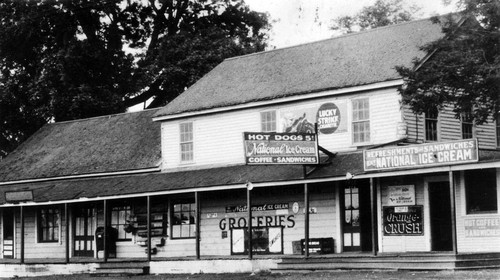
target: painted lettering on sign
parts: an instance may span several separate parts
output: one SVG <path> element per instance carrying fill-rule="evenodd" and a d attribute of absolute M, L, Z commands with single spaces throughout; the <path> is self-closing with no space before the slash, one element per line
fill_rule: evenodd
<path fill-rule="evenodd" d="M 388 186 L 388 205 L 414 205 L 415 203 L 415 190 L 414 185 L 403 185 L 401 186 Z"/>
<path fill-rule="evenodd" d="M 401 147 L 388 148 L 368 150 L 364 150 L 364 171 L 415 167 L 434 165 L 446 165 L 457 164 L 467 162 L 476 162 L 478 158 L 477 140 L 473 139 L 471 140 L 465 140 L 450 142 L 431 144 L 423 144 Z"/>
<path fill-rule="evenodd" d="M 388 236 L 395 235 L 423 235 L 423 220 L 422 211 L 423 207 L 420 205 L 416 206 L 398 207 L 383 207 L 383 229 L 384 235 Z M 406 212 L 400 210 L 405 209 Z"/>
<path fill-rule="evenodd" d="M 256 227 L 284 227 L 293 228 L 295 225 L 295 215 L 276 215 L 274 216 L 264 216 L 252 217 L 252 225 Z M 239 218 L 224 218 L 220 220 L 219 225 L 220 230 L 228 230 L 234 228 L 244 228 L 248 226 L 246 217 L 241 217 Z"/>
<path fill-rule="evenodd" d="M 500 217 L 494 217 L 492 218 L 479 218 L 465 219 L 464 221 L 465 233 L 465 237 L 500 237 Z"/>
<path fill-rule="evenodd" d="M 341 119 L 340 110 L 335 104 L 330 102 L 331 103 L 326 103 L 321 105 L 318 110 L 317 115 L 317 121 L 319 132 L 323 134 L 331 134 L 335 132 L 338 128 L 340 124 Z"/>
<path fill-rule="evenodd" d="M 260 133 L 244 132 L 244 138 L 245 156 L 247 164 L 315 164 L 319 163 L 317 138 L 315 134 L 272 133 Z"/>
<path fill-rule="evenodd" d="M 289 204 L 287 203 L 276 203 L 274 204 L 269 204 L 255 205 L 251 207 L 252 212 L 261 211 L 281 210 L 285 209 L 289 209 Z M 225 208 L 226 213 L 247 212 L 247 205 L 238 205 L 236 206 L 226 206 L 226 210 Z"/>

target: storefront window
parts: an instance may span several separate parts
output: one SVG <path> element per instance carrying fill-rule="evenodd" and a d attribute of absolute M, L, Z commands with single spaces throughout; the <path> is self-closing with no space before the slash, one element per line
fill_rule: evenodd
<path fill-rule="evenodd" d="M 59 239 L 59 224 L 60 212 L 58 208 L 43 208 L 38 210 L 38 242 L 57 242 Z"/>
<path fill-rule="evenodd" d="M 131 214 L 132 210 L 130 205 L 124 205 L 120 206 L 116 206 L 112 207 L 111 216 L 111 226 L 116 229 L 117 229 L 118 233 L 118 241 L 126 241 L 131 240 L 132 236 L 132 232 L 128 228 L 130 224 L 131 220 Z"/>
<path fill-rule="evenodd" d="M 193 238 L 196 236 L 196 232 L 195 206 L 194 201 L 185 201 L 181 202 L 177 202 L 173 204 L 172 219 L 172 238 Z"/>
<path fill-rule="evenodd" d="M 465 180 L 466 196 L 467 214 L 493 213 L 498 213 L 497 196 L 497 184 L 496 169 L 482 169 L 480 170 L 475 170 L 465 171 Z"/>

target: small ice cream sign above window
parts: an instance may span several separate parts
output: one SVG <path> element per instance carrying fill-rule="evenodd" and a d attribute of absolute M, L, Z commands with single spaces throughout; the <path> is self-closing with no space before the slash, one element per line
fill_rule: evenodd
<path fill-rule="evenodd" d="M 339 108 L 335 104 L 330 102 L 331 103 L 326 103 L 322 104 L 318 110 L 317 115 L 317 119 L 318 129 L 320 133 L 325 134 L 331 134 L 335 132 L 338 128 L 340 124 L 341 117 Z"/>

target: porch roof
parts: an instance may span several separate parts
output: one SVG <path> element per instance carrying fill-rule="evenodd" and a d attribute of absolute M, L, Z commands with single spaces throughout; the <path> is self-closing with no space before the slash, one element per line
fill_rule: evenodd
<path fill-rule="evenodd" d="M 289 182 L 299 182 L 304 179 L 303 167 L 299 165 L 237 165 L 225 167 L 164 173 L 159 172 L 144 174 L 61 180 L 5 185 L 0 187 L 0 205 L 7 205 L 5 192 L 16 192 L 33 191 L 33 203 L 56 203 L 62 201 L 72 201 L 99 200 L 109 198 L 117 198 L 129 196 L 140 196 L 166 193 L 187 192 L 203 189 L 204 190 L 231 188 L 243 188 L 245 183 L 250 182 L 257 184 L 277 184 Z M 360 177 L 365 177 L 389 172 L 384 171 L 374 172 L 364 172 L 363 167 L 363 153 L 359 151 L 351 153 L 337 154 L 330 164 L 320 165 L 308 176 L 306 180 L 321 180 L 345 178 L 347 172 Z M 500 162 L 500 151 L 492 150 L 479 150 L 480 163 Z M 402 174 L 410 169 L 397 170 Z M 421 168 L 422 173 L 427 168 Z"/>

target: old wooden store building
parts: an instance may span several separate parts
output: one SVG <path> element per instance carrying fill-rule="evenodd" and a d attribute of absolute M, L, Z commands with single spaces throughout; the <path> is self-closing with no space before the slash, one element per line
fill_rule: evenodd
<path fill-rule="evenodd" d="M 159 109 L 58 123 L 47 124 L 13 152 L 0 162 L 0 275 L 4 276 L 139 270 L 152 273 L 241 272 L 261 270 L 363 268 L 452 269 L 475 267 L 500 266 L 500 127 L 498 119 L 479 126 L 455 117 L 450 109 L 429 111 L 419 116 L 401 105 L 397 88 L 404 83 L 393 67 L 400 65 L 411 66 L 412 59 L 426 57 L 419 47 L 442 36 L 441 27 L 428 20 L 419 20 L 302 45 L 227 59 L 169 104 Z"/>

